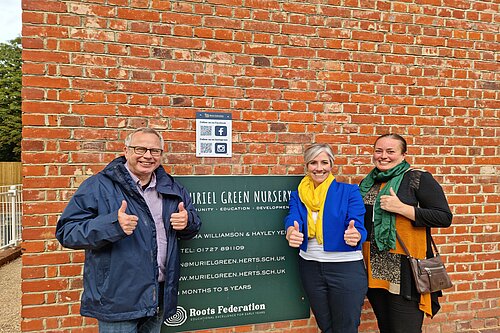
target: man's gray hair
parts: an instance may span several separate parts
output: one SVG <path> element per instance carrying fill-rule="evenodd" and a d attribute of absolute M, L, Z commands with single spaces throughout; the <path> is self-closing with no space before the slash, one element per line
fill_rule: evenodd
<path fill-rule="evenodd" d="M 161 136 L 159 132 L 151 128 L 146 127 L 142 127 L 135 130 L 129 134 L 128 135 L 125 140 L 125 146 L 129 146 L 132 139 L 133 135 L 139 132 L 143 133 L 147 133 L 156 135 L 159 139 L 161 144 L 161 149 L 165 148 L 164 147 L 164 140 L 162 136 Z"/>
<path fill-rule="evenodd" d="M 317 157 L 320 153 L 324 152 L 326 153 L 330 162 L 330 166 L 334 167 L 333 166 L 334 160 L 334 156 L 331 147 L 327 144 L 321 144 L 317 143 L 308 147 L 304 152 L 304 159 L 306 167 L 315 157 Z"/>

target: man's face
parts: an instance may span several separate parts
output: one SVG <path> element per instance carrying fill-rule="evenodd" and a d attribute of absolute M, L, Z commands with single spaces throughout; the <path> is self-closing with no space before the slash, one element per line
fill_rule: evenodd
<path fill-rule="evenodd" d="M 147 182 L 150 180 L 151 175 L 156 168 L 161 164 L 162 154 L 155 156 L 152 155 L 150 150 L 148 150 L 142 155 L 135 152 L 133 147 L 141 147 L 149 149 L 162 149 L 160 139 L 153 133 L 136 132 L 132 137 L 129 146 L 124 148 L 125 156 L 129 166 L 130 171 L 142 181 Z"/>

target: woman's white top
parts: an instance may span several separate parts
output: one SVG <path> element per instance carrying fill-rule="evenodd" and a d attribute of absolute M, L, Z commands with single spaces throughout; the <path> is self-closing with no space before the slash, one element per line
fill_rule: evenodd
<path fill-rule="evenodd" d="M 303 259 L 307 260 L 311 260 L 321 262 L 346 262 L 362 260 L 363 259 L 362 250 L 343 252 L 328 252 L 323 250 L 323 245 L 318 243 L 316 238 L 308 239 L 307 251 L 300 250 L 299 254 Z M 318 212 L 312 212 L 312 216 L 315 221 L 317 217 Z M 308 235 L 303 235 L 306 237 Z"/>

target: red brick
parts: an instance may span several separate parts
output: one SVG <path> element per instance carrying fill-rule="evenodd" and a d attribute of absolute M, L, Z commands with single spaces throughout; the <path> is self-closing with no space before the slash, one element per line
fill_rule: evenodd
<path fill-rule="evenodd" d="M 30 292 L 45 292 L 53 290 L 65 290 L 68 286 L 67 280 L 60 279 L 58 280 L 50 279 L 52 280 L 44 280 L 34 281 L 29 280 L 23 282 L 22 287 L 23 292 L 29 293 Z"/>
<path fill-rule="evenodd" d="M 30 319 L 23 318 L 21 322 L 21 328 L 22 332 L 39 332 L 43 331 L 44 327 L 44 319 L 34 319 L 30 320 Z"/>

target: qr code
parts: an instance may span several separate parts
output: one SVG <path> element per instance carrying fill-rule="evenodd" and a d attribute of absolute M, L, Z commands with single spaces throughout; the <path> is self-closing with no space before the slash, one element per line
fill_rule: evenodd
<path fill-rule="evenodd" d="M 213 147 L 211 143 L 201 143 L 200 146 L 200 153 L 205 154 L 209 154 L 213 153 L 212 147 Z"/>
<path fill-rule="evenodd" d="M 201 136 L 211 136 L 212 134 L 212 126 L 201 126 L 200 132 Z"/>

